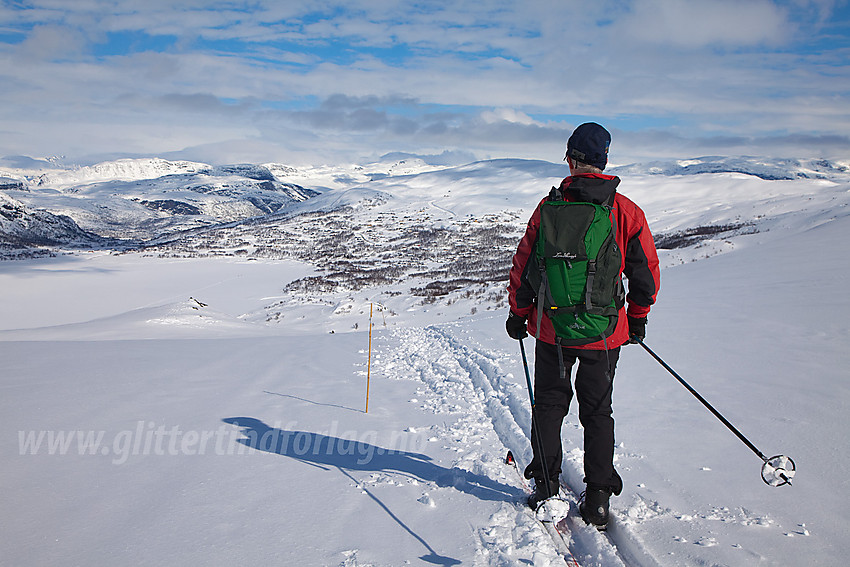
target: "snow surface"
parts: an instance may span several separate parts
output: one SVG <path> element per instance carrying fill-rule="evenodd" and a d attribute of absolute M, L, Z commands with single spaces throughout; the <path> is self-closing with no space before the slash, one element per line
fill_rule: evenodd
<path fill-rule="evenodd" d="M 81 250 L 62 257 L 0 262 L 0 354 L 4 362 L 0 408 L 0 565 L 456 565 L 562 565 L 551 538 L 521 506 L 522 488 L 503 456 L 510 448 L 523 465 L 530 458 L 528 401 L 517 343 L 504 334 L 505 303 L 456 291 L 430 302 L 406 293 L 413 284 L 342 289 L 311 295 L 283 292 L 288 283 L 316 274 L 321 266 L 299 259 L 214 257 L 172 258 Z M 615 380 L 616 464 L 626 487 L 612 502 L 614 521 L 607 535 L 574 524 L 573 551 L 581 565 L 843 565 L 850 551 L 846 437 L 850 428 L 848 256 L 850 177 L 838 170 L 822 178 L 778 175 L 770 179 L 738 172 L 633 169 L 623 173 L 622 191 L 644 207 L 655 234 L 671 234 L 702 226 L 737 225 L 686 247 L 662 251 L 662 289 L 648 325 L 648 343 L 765 453 L 791 455 L 799 468 L 792 487 L 770 488 L 760 480 L 761 461 L 638 346 L 625 346 Z M 560 165 L 502 159 L 443 170 L 381 175 L 352 189 L 345 183 L 299 205 L 306 211 L 332 210 L 335 201 L 359 224 L 374 246 L 385 245 L 415 222 L 450 228 L 490 214 L 512 223 L 519 235 L 532 208 L 564 171 Z M 573 407 L 563 430 L 565 482 L 581 490 L 581 430 Z M 374 309 L 371 357 L 367 333 L 370 305 Z M 365 412 L 368 371 L 369 411 Z"/>

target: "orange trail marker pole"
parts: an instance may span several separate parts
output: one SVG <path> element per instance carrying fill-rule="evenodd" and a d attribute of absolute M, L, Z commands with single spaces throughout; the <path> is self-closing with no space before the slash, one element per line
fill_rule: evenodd
<path fill-rule="evenodd" d="M 369 341 L 367 361 L 367 379 L 366 398 L 365 413 L 368 413 L 369 401 L 370 380 L 371 360 L 371 353 L 372 331 L 372 326 L 373 304 L 370 304 L 369 332 Z"/>

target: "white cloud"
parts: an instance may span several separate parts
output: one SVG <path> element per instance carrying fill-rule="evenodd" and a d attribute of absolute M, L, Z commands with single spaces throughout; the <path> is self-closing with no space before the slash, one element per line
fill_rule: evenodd
<path fill-rule="evenodd" d="M 622 35 L 646 42 L 692 49 L 717 46 L 733 48 L 744 46 L 781 44 L 789 40 L 792 29 L 786 10 L 767 0 L 636 0 L 633 4 L 632 12 L 618 21 L 616 27 Z"/>
<path fill-rule="evenodd" d="M 695 149 L 682 139 L 711 147 L 710 139 L 773 140 L 803 134 L 846 151 L 841 134 L 849 129 L 846 106 L 850 90 L 846 52 L 810 49 L 794 54 L 794 45 L 804 42 L 836 5 L 832 0 L 785 0 L 782 5 L 764 0 L 675 0 L 527 1 L 432 2 L 409 7 L 389 0 L 310 3 L 207 1 L 121 3 L 93 0 L 73 2 L 30 0 L 31 11 L 0 9 L 0 29 L 16 29 L 27 36 L 23 43 L 0 44 L 0 122 L 24 145 L 14 153 L 72 153 L 50 144 L 101 151 L 122 146 L 172 151 L 184 146 L 214 148 L 219 156 L 242 139 L 303 155 L 388 152 L 437 153 L 458 148 L 480 155 L 559 158 L 572 121 L 584 116 L 624 130 L 622 150 L 649 128 L 665 130 L 669 137 L 646 134 L 652 148 Z M 126 54 L 94 58 L 90 53 L 111 32 L 176 35 L 176 43 L 163 50 L 140 46 Z M 197 38 L 216 41 L 215 47 L 201 47 Z M 551 123 L 533 120 L 537 115 L 551 116 Z M 158 128 L 169 133 L 158 138 L 150 133 Z"/>
<path fill-rule="evenodd" d="M 481 113 L 481 117 L 486 123 L 491 124 L 499 122 L 506 122 L 527 125 L 537 124 L 535 120 L 525 113 L 511 108 L 500 108 L 498 109 L 485 111 Z"/>
<path fill-rule="evenodd" d="M 79 59 L 86 51 L 88 42 L 79 30 L 62 26 L 50 25 L 40 25 L 34 27 L 27 35 L 26 39 L 15 47 L 14 52 L 16 57 L 26 61 L 41 60 L 64 60 Z"/>

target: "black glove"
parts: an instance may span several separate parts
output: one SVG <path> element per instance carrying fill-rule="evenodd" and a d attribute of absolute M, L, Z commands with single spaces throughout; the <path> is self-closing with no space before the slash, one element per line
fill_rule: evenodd
<path fill-rule="evenodd" d="M 646 335 L 646 329 L 647 319 L 646 317 L 640 318 L 629 316 L 627 316 L 629 329 L 630 344 L 635 344 L 639 343 L 637 339 L 644 340 Z"/>
<path fill-rule="evenodd" d="M 526 318 L 510 312 L 509 316 L 506 322 L 506 327 L 507 333 L 512 339 L 521 340 L 528 336 L 526 329 Z"/>

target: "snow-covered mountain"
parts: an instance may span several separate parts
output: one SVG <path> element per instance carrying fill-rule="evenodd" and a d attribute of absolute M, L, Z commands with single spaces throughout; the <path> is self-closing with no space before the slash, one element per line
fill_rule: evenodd
<path fill-rule="evenodd" d="M 43 210 L 33 210 L 3 192 L 0 192 L 0 256 L 11 258 L 50 254 L 52 248 L 71 249 L 84 249 L 101 248 L 109 245 L 108 240 L 81 229 L 71 218 L 63 215 L 56 215 Z"/>
<path fill-rule="evenodd" d="M 71 169 L 53 170 L 35 177 L 33 181 L 35 186 L 59 189 L 77 186 L 82 186 L 100 182 L 119 181 L 135 181 L 155 179 L 173 175 L 188 175 L 212 172 L 213 168 L 206 164 L 184 161 L 170 161 L 157 158 L 150 159 L 124 159 Z"/>
<path fill-rule="evenodd" d="M 708 173 L 737 173 L 758 177 L 765 180 L 828 179 L 850 172 L 850 162 L 832 162 L 822 159 L 763 159 L 755 157 L 736 157 L 708 156 L 699 158 L 670 161 L 658 161 L 611 168 L 610 173 L 617 175 L 635 174 L 670 175 L 696 175 Z"/>
<path fill-rule="evenodd" d="M 214 167 L 201 163 L 155 159 L 124 159 L 80 168 L 52 170 L 45 172 L 7 178 L 16 182 L 5 183 L 5 189 L 10 195 L 31 207 L 70 217 L 83 229 L 105 237 L 130 241 L 126 245 L 177 231 L 268 214 L 315 196 L 318 192 L 293 183 L 279 180 L 267 166 L 247 164 Z"/>
<path fill-rule="evenodd" d="M 0 177 L 0 191 L 17 190 L 25 190 L 26 185 L 24 180 L 16 178 L 10 177 Z"/>

